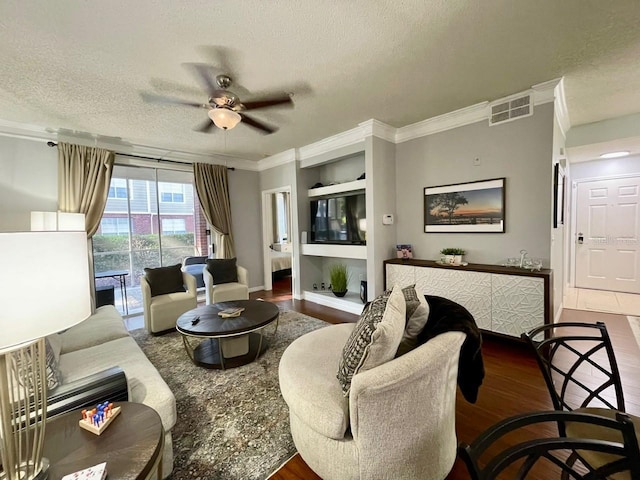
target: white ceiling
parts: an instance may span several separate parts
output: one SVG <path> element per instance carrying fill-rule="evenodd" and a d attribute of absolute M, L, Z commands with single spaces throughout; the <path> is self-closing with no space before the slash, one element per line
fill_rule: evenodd
<path fill-rule="evenodd" d="M 211 154 L 222 153 L 254 159 L 304 145 L 351 128 L 372 117 L 396 128 L 486 100 L 492 100 L 528 89 L 532 85 L 563 76 L 570 118 L 574 126 L 640 111 L 640 0 L 354 0 L 348 1 L 234 0 L 191 0 L 187 2 L 164 0 L 29 0 L 1 0 L 0 5 L 0 119 L 69 132 L 82 132 L 165 149 Z M 207 95 L 182 63 L 196 62 L 219 66 L 225 57 L 232 66 L 231 76 L 251 94 L 241 94 L 243 101 L 267 91 L 294 92 L 295 108 L 259 111 L 254 117 L 281 127 L 277 133 L 265 137 L 242 124 L 231 131 L 202 134 L 191 130 L 206 119 L 206 111 L 182 106 L 144 104 L 139 92 L 168 95 L 205 103 Z"/>

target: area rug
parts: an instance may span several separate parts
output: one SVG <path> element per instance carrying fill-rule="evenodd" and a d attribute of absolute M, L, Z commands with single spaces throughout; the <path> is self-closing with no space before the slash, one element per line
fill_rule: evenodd
<path fill-rule="evenodd" d="M 640 349 L 640 317 L 632 316 L 627 316 L 630 326 L 635 337 L 637 343 Z"/>
<path fill-rule="evenodd" d="M 181 336 L 176 332 L 156 337 L 149 335 L 143 328 L 130 333 L 174 393 L 176 398 L 178 419 L 173 431 L 174 467 L 171 479 L 232 480 L 265 479 L 296 452 L 290 434 L 287 406 L 280 393 L 278 381 L 278 364 L 284 349 L 296 338 L 308 332 L 329 325 L 325 322 L 290 310 L 280 313 L 278 331 L 273 335 L 274 325 L 265 328 L 265 337 L 269 342 L 269 348 L 256 362 L 237 368 L 225 370 L 210 370 L 195 366 L 188 358 L 183 346 Z"/>

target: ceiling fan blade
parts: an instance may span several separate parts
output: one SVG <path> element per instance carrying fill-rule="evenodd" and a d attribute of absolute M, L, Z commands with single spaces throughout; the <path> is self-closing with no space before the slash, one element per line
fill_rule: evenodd
<path fill-rule="evenodd" d="M 158 95 L 143 92 L 140 94 L 144 102 L 148 103 L 165 104 L 173 104 L 190 106 L 200 108 L 206 107 L 201 103 L 191 102 L 176 98 L 166 97 Z"/>
<path fill-rule="evenodd" d="M 196 72 L 199 79 L 205 88 L 205 89 L 210 98 L 215 95 L 215 91 L 219 89 L 219 88 L 215 81 L 215 76 L 216 74 L 213 67 L 209 65 L 200 63 L 186 63 L 184 65 Z"/>
<path fill-rule="evenodd" d="M 276 132 L 279 128 L 270 126 L 251 117 L 245 114 L 239 113 L 242 118 L 242 122 L 266 134 L 270 134 Z"/>
<path fill-rule="evenodd" d="M 282 95 L 284 96 L 277 97 L 265 98 L 247 102 L 242 102 L 245 110 L 253 110 L 281 105 L 285 106 L 286 105 L 293 106 L 293 101 L 289 95 Z"/>
<path fill-rule="evenodd" d="M 194 131 L 197 131 L 203 133 L 208 133 L 215 130 L 215 126 L 214 122 L 210 119 L 207 119 L 205 122 L 201 123 L 198 127 L 194 128 Z"/>

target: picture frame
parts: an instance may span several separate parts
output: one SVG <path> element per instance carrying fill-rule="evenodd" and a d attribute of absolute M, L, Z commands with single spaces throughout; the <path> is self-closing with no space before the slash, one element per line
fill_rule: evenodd
<path fill-rule="evenodd" d="M 424 188 L 424 233 L 505 233 L 506 205 L 505 201 L 506 177 L 492 179 Z"/>
<path fill-rule="evenodd" d="M 565 173 L 559 163 L 554 164 L 554 175 L 553 179 L 554 197 L 553 224 L 553 228 L 557 228 L 564 223 L 566 180 Z"/>

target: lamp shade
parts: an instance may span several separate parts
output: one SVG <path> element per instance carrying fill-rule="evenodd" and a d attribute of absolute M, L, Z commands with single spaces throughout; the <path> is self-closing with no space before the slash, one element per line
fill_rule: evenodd
<path fill-rule="evenodd" d="M 33 340 L 68 328 L 87 318 L 91 313 L 87 241 L 86 233 L 82 231 L 67 232 L 44 231 L 38 232 L 0 233 L 0 321 L 0 350 Z"/>
<path fill-rule="evenodd" d="M 208 115 L 217 127 L 225 130 L 234 128 L 241 120 L 241 116 L 236 112 L 232 110 L 225 108 L 220 107 L 209 110 Z"/>

